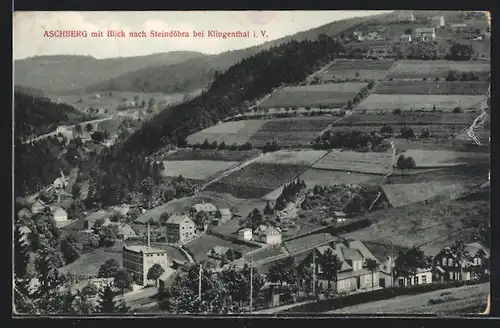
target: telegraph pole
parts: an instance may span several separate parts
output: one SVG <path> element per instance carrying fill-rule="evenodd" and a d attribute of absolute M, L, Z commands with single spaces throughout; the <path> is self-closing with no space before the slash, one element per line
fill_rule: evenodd
<path fill-rule="evenodd" d="M 315 286 L 316 278 L 316 249 L 313 249 L 313 282 L 312 280 L 313 286 L 312 284 L 313 295 L 316 295 L 316 290 Z"/>
<path fill-rule="evenodd" d="M 251 254 L 250 267 L 250 287 L 249 304 L 249 312 L 252 313 L 252 309 L 253 293 L 253 253 Z"/>
<path fill-rule="evenodd" d="M 201 291 L 202 287 L 201 289 L 202 283 L 202 264 L 200 264 L 199 273 L 198 290 L 198 296 L 201 301 Z"/>
<path fill-rule="evenodd" d="M 391 287 L 394 287 L 394 273 L 393 271 L 394 267 L 393 263 L 394 259 L 394 248 L 392 240 L 391 241 L 391 254 L 392 252 L 390 264 L 391 282 Z"/>

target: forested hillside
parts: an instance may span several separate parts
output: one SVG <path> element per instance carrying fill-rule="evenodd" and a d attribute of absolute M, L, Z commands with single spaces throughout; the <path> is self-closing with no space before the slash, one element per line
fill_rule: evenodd
<path fill-rule="evenodd" d="M 379 15 L 341 20 L 306 31 L 285 37 L 256 46 L 240 50 L 225 52 L 220 54 L 194 58 L 178 64 L 172 65 L 165 64 L 160 66 L 150 67 L 126 74 L 88 87 L 86 91 L 91 92 L 120 90 L 121 91 L 148 92 L 163 92 L 167 93 L 178 92 L 187 92 L 206 87 L 213 79 L 215 71 L 223 71 L 244 59 L 271 48 L 292 41 L 315 40 L 321 34 L 333 37 L 346 30 L 362 23 L 387 18 L 390 14 Z"/>
<path fill-rule="evenodd" d="M 14 87 L 14 91 L 17 92 L 32 96 L 39 97 L 44 97 L 44 93 L 42 90 L 34 88 L 22 86 L 20 85 L 15 85 Z"/>
<path fill-rule="evenodd" d="M 80 92 L 87 86 L 132 72 L 149 67 L 155 67 L 161 65 L 173 65 L 190 59 L 203 57 L 205 55 L 199 52 L 183 51 L 178 51 L 142 56 L 99 59 L 89 56 L 62 55 L 54 56 L 39 56 L 14 61 L 14 73 L 15 83 L 27 87 L 40 89 L 47 93 L 55 93 L 75 91 Z"/>
<path fill-rule="evenodd" d="M 19 92 L 15 92 L 14 97 L 14 110 L 15 132 L 15 137 L 22 140 L 50 132 L 56 129 L 60 125 L 71 125 L 91 118 L 86 115 L 78 111 L 74 108 L 66 104 L 60 104 L 52 102 L 47 98 L 33 96 Z"/>

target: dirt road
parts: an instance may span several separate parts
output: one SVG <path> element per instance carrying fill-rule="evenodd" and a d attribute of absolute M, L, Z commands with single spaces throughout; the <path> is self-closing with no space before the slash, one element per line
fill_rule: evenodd
<path fill-rule="evenodd" d="M 480 305 L 487 302 L 487 298 L 490 291 L 490 283 L 447 289 L 409 296 L 402 296 L 391 299 L 361 304 L 327 312 L 328 313 L 355 313 L 362 314 L 385 313 L 428 313 L 439 314 L 456 313 L 461 309 L 469 308 L 475 305 Z"/>

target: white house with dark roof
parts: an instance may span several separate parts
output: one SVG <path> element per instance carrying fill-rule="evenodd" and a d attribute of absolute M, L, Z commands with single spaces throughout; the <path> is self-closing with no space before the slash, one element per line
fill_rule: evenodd
<path fill-rule="evenodd" d="M 248 241 L 252 240 L 253 236 L 252 229 L 248 228 L 243 228 L 238 231 L 238 239 L 246 241 Z"/>
<path fill-rule="evenodd" d="M 123 260 L 123 267 L 131 276 L 136 283 L 145 287 L 148 283 L 147 275 L 149 270 L 154 264 L 159 264 L 165 271 L 168 267 L 168 259 L 166 250 L 161 249 L 148 246 L 137 245 L 129 246 L 125 245 L 122 250 Z"/>
<path fill-rule="evenodd" d="M 217 215 L 218 211 L 216 206 L 214 204 L 210 203 L 199 203 L 192 206 L 190 215 L 194 216 L 200 212 L 204 212 L 206 213 L 213 218 Z"/>
<path fill-rule="evenodd" d="M 420 40 L 425 41 L 432 41 L 436 39 L 436 32 L 434 27 L 423 27 L 421 28 L 415 28 L 415 37 Z"/>
<path fill-rule="evenodd" d="M 258 226 L 253 232 L 253 240 L 270 245 L 274 245 L 279 244 L 282 242 L 282 235 L 281 231 L 277 228 L 271 226 L 263 225 Z"/>
<path fill-rule="evenodd" d="M 168 219 L 166 223 L 166 231 L 167 241 L 172 243 L 179 242 L 183 242 L 194 237 L 196 234 L 196 224 L 188 215 L 180 213 L 176 213 L 171 215 Z"/>
<path fill-rule="evenodd" d="M 56 223 L 56 226 L 60 227 L 64 226 L 68 224 L 68 214 L 66 210 L 61 207 L 57 206 L 51 206 L 50 208 L 53 218 Z"/>
<path fill-rule="evenodd" d="M 34 214 L 42 213 L 48 206 L 47 204 L 40 199 L 39 199 L 35 201 L 35 202 L 31 207 L 31 212 Z"/>

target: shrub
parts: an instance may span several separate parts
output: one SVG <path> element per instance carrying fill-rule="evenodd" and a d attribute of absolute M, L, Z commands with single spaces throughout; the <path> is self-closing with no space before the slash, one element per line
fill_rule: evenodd
<path fill-rule="evenodd" d="M 453 113 L 463 113 L 463 112 L 462 108 L 458 107 L 456 107 L 453 109 Z"/>
<path fill-rule="evenodd" d="M 393 112 L 394 115 L 398 115 L 402 113 L 401 109 L 397 108 L 398 109 L 394 109 Z"/>
<path fill-rule="evenodd" d="M 411 128 L 407 127 L 403 127 L 402 129 L 401 127 L 401 136 L 406 139 L 414 138 L 415 135 L 413 130 Z"/>

